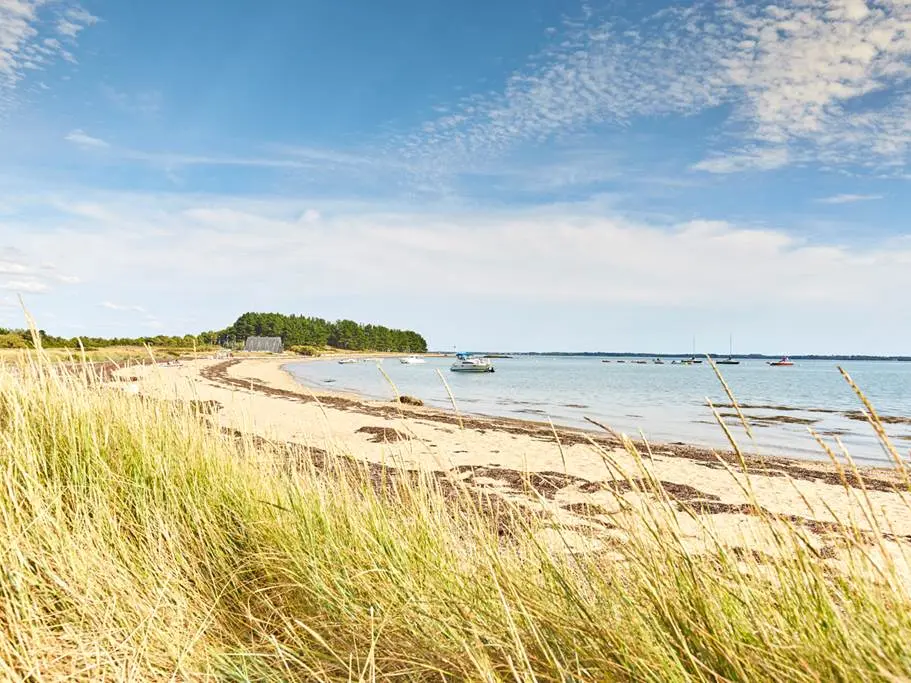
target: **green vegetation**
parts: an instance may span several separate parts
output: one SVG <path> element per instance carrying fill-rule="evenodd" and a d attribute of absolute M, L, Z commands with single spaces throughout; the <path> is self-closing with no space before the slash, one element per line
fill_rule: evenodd
<path fill-rule="evenodd" d="M 191 349 L 195 347 L 207 346 L 211 347 L 212 343 L 193 335 L 176 336 L 158 335 L 135 338 L 117 338 L 79 337 L 65 338 L 47 334 L 44 330 L 40 330 L 38 334 L 41 340 L 41 346 L 46 349 L 79 349 L 81 344 L 83 348 L 90 350 L 114 347 L 149 346 L 164 348 L 174 348 Z M 0 328 L 0 348 L 33 348 L 33 341 L 31 332 L 26 329 L 8 329 Z"/>
<path fill-rule="evenodd" d="M 870 570 L 884 540 L 865 545 L 848 530 L 841 540 L 852 560 L 839 570 L 824 561 L 794 527 L 763 517 L 777 552 L 767 558 L 715 548 L 701 555 L 686 551 L 666 498 L 616 519 L 621 540 L 598 553 L 574 554 L 544 549 L 541 533 L 557 539 L 572 532 L 473 497 L 454 480 L 396 474 L 318 453 L 297 452 L 222 434 L 188 405 L 141 399 L 37 363 L 0 371 L 0 558 L 0 677 L 9 680 L 352 680 L 727 681 L 906 680 L 911 674 L 911 605 L 895 566 L 907 567 L 901 557 Z"/>
<path fill-rule="evenodd" d="M 287 349 L 289 352 L 304 356 L 313 357 L 321 355 L 321 350 L 317 347 L 306 345 L 300 345 L 296 346 L 292 346 Z"/>
<path fill-rule="evenodd" d="M 211 349 L 217 346 L 241 347 L 248 336 L 281 336 L 285 348 L 293 348 L 304 355 L 319 355 L 319 350 L 327 347 L 352 351 L 364 351 L 422 353 L 427 351 L 427 344 L 422 336 L 413 331 L 392 329 L 379 325 L 361 324 L 348 320 L 329 322 L 319 318 L 273 313 L 244 313 L 227 329 L 182 336 L 159 335 L 135 338 L 61 337 L 49 335 L 43 330 L 38 331 L 43 349 L 78 349 L 100 349 L 114 347 L 151 346 L 164 349 Z M 33 348 L 31 332 L 25 329 L 13 330 L 0 328 L 0 348 Z M 301 349 L 313 349 L 315 353 L 307 353 Z"/>
<path fill-rule="evenodd" d="M 30 347 L 30 344 L 21 335 L 0 330 L 0 349 L 26 349 Z"/>
<path fill-rule="evenodd" d="M 250 336 L 280 336 L 286 348 L 294 346 L 332 347 L 352 351 L 378 351 L 422 353 L 427 351 L 427 344 L 422 336 L 413 331 L 392 329 L 379 325 L 361 324 L 348 320 L 329 322 L 319 318 L 273 313 L 245 313 L 239 317 L 232 326 L 219 333 L 213 333 L 218 340 L 233 339 L 240 341 Z M 212 341 L 211 337 L 205 336 L 206 341 Z"/>

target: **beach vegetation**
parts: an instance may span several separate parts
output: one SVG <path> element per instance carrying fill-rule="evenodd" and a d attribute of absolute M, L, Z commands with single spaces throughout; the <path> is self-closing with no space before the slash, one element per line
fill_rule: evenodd
<path fill-rule="evenodd" d="M 303 356 L 312 357 L 317 357 L 323 354 L 321 349 L 311 345 L 296 345 L 288 348 L 289 352 Z"/>
<path fill-rule="evenodd" d="M 19 335 L 9 332 L 0 333 L 0 349 L 25 349 L 29 348 L 29 344 Z"/>
<path fill-rule="evenodd" d="M 845 495 L 856 499 L 873 528 L 864 530 L 847 518 L 830 530 L 841 561 L 811 543 L 800 526 L 765 512 L 756 517 L 767 538 L 763 551 L 712 544 L 695 552 L 679 529 L 679 503 L 648 475 L 647 453 L 627 439 L 622 444 L 644 466 L 628 487 L 654 494 L 589 528 L 560 524 L 533 498 L 525 504 L 469 489 L 453 474 L 396 469 L 393 449 L 387 466 L 368 464 L 346 453 L 274 443 L 223 429 L 191 404 L 142 398 L 97 383 L 93 375 L 31 357 L 26 362 L 0 367 L 0 673 L 5 680 L 230 680 L 299 681 L 405 680 L 566 681 L 893 681 L 911 678 L 911 601 L 906 589 L 907 560 L 895 537 L 877 525 L 874 504 L 846 484 Z M 601 451 L 607 479 L 618 477 L 607 452 Z M 732 473 L 732 485 L 743 486 L 744 475 Z M 697 506 L 687 513 L 701 520 Z"/>

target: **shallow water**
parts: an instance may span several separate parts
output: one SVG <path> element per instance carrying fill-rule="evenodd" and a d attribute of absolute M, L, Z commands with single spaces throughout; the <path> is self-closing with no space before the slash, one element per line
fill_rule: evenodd
<path fill-rule="evenodd" d="M 495 359 L 496 373 L 475 375 L 450 372 L 451 358 L 428 358 L 426 364 L 408 366 L 388 357 L 381 365 L 401 393 L 421 398 L 429 405 L 452 409 L 451 402 L 436 370 L 442 371 L 462 412 L 546 421 L 561 425 L 593 428 L 586 416 L 632 435 L 641 430 L 651 441 L 725 447 L 725 438 L 706 403 L 707 396 L 717 405 L 729 403 L 709 365 L 634 364 L 628 359 L 612 359 L 607 364 L 594 357 L 517 356 L 510 359 Z M 769 367 L 765 361 L 744 361 L 738 366 L 719 366 L 740 403 L 755 407 L 745 411 L 753 420 L 755 443 L 750 443 L 736 418 L 724 417 L 738 440 L 751 452 L 814 458 L 826 458 L 807 430 L 810 426 L 834 445 L 834 435 L 838 434 L 856 460 L 874 465 L 889 462 L 867 422 L 850 418 L 844 413 L 861 410 L 861 405 L 835 367 L 841 364 L 862 388 L 882 415 L 911 418 L 911 363 L 876 361 L 851 362 L 800 361 L 793 367 Z M 310 386 L 349 391 L 377 399 L 392 399 L 394 392 L 373 361 L 343 365 L 334 360 L 287 365 L 300 382 Z M 886 425 L 900 453 L 908 455 L 911 444 L 911 423 Z M 734 412 L 723 408 L 719 410 L 726 416 Z"/>

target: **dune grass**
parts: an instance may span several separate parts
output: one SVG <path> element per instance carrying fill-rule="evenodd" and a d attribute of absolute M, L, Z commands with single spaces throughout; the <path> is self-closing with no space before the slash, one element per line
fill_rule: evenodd
<path fill-rule="evenodd" d="M 794 527 L 766 521 L 782 552 L 766 559 L 737 556 L 718 546 L 698 555 L 683 550 L 669 502 L 644 507 L 625 541 L 585 555 L 556 551 L 540 543 L 548 522 L 502 507 L 494 513 L 452 481 L 422 475 L 377 477 L 339 457 L 316 467 L 277 448 L 224 435 L 186 405 L 145 400 L 102 387 L 77 372 L 52 371 L 43 361 L 0 370 L 0 678 L 11 680 L 406 680 L 891 681 L 911 678 L 911 602 L 892 566 L 872 567 L 872 550 L 846 534 L 849 562 L 836 566 L 818 556 Z"/>
<path fill-rule="evenodd" d="M 142 346 L 112 346 L 83 350 L 67 348 L 35 349 L 0 349 L 0 361 L 11 364 L 28 360 L 40 359 L 44 361 L 57 362 L 112 362 L 121 363 L 148 360 L 151 356 L 163 361 L 177 358 L 210 355 L 215 351 L 215 347 L 164 347 Z"/>

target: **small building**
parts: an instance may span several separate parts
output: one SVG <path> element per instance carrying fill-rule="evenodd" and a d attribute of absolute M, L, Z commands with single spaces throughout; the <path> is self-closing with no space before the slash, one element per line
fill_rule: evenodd
<path fill-rule="evenodd" d="M 281 337 L 262 337 L 255 336 L 246 338 L 244 350 L 248 352 L 256 352 L 279 353 L 283 353 L 283 343 Z"/>

